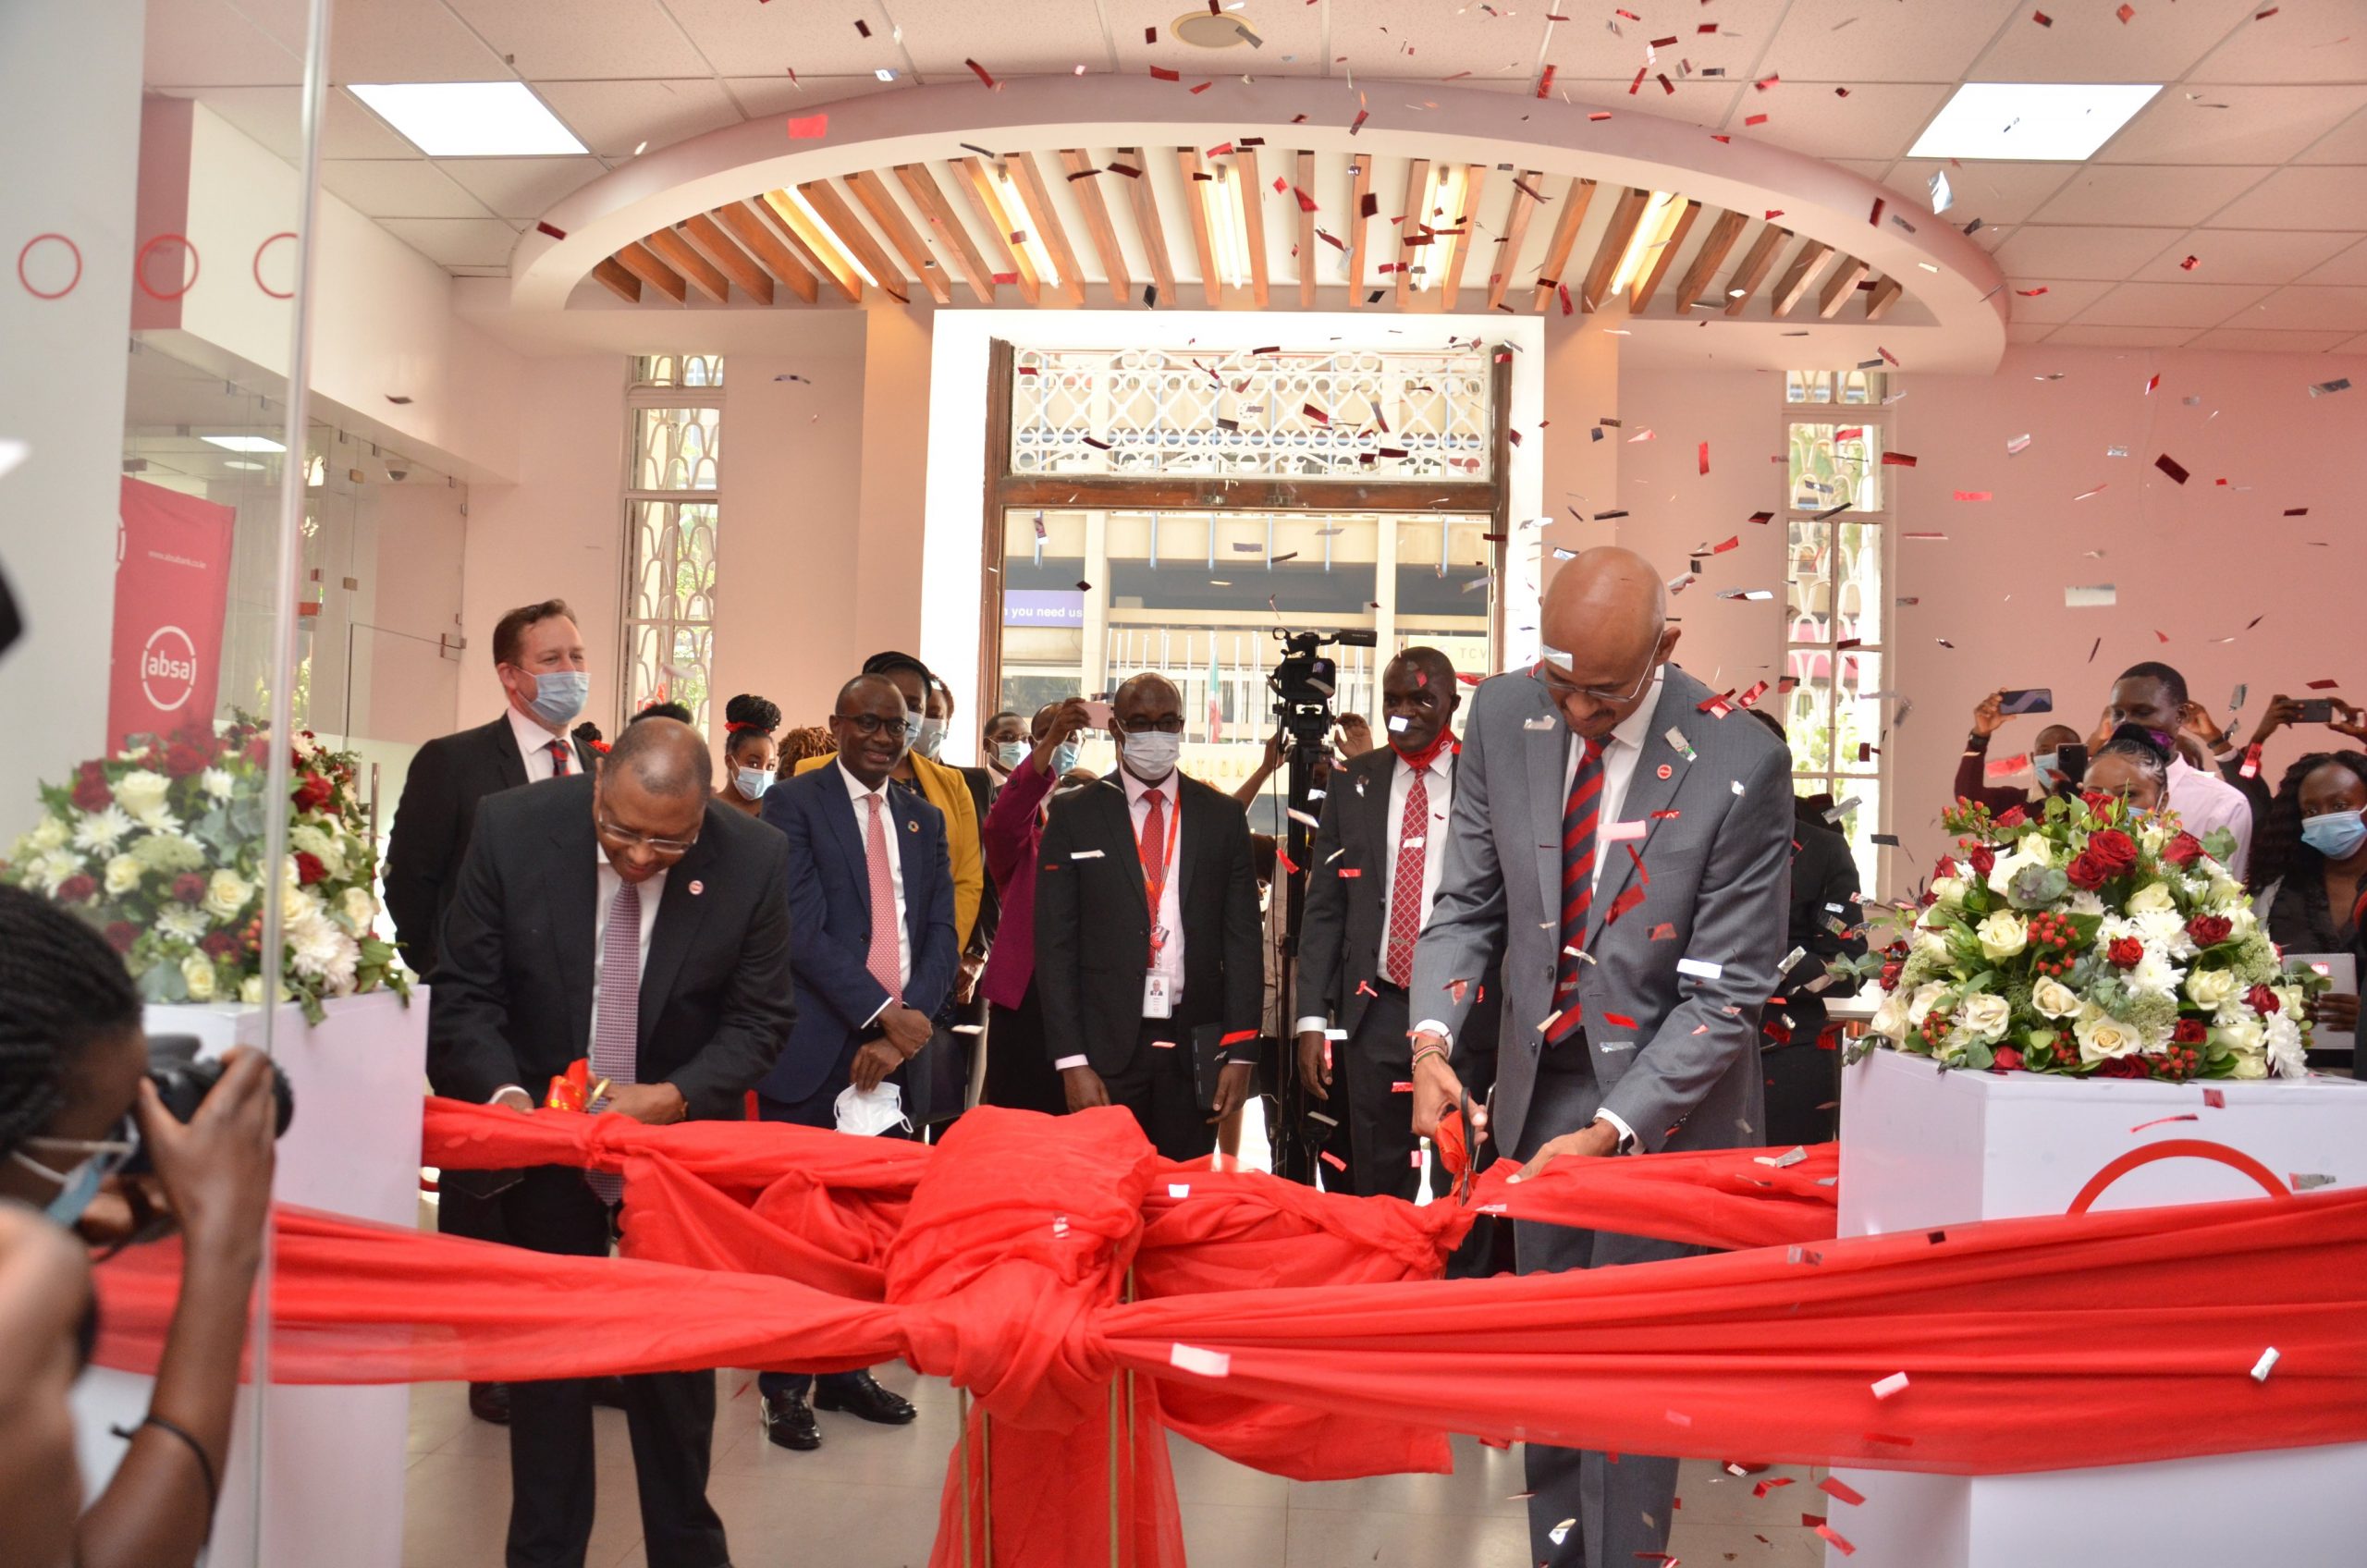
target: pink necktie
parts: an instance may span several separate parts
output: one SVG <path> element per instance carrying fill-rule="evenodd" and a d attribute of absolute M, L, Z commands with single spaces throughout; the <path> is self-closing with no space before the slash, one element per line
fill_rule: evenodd
<path fill-rule="evenodd" d="M 878 794 L 865 797 L 869 809 L 866 841 L 872 926 L 867 965 L 869 972 L 897 1003 L 901 1001 L 896 902 L 889 856 L 890 852 Z"/>
<path fill-rule="evenodd" d="M 1429 812 L 1427 787 L 1428 766 L 1414 767 L 1401 822 L 1400 845 L 1392 876 L 1385 979 L 1403 989 L 1410 986 L 1412 957 L 1420 927 L 1420 909 L 1424 880 Z"/>
<path fill-rule="evenodd" d="M 613 1088 L 637 1083 L 638 995 L 640 984 L 640 888 L 635 883 L 623 883 L 613 900 L 603 936 L 596 1023 L 590 1055 L 593 1078 L 607 1078 Z M 621 1198 L 621 1179 L 613 1173 L 586 1172 L 586 1180 L 602 1200 L 612 1205 Z M 606 1106 L 605 1096 L 590 1108 L 596 1111 Z"/>

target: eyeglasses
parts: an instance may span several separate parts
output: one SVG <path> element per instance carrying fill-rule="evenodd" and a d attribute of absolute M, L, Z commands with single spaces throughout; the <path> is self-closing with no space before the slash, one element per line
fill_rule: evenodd
<path fill-rule="evenodd" d="M 871 714 L 834 715 L 832 722 L 851 726 L 859 736 L 869 738 L 886 731 L 892 731 L 909 737 L 917 733 L 920 721 L 917 717 L 891 718 Z"/>
<path fill-rule="evenodd" d="M 1180 733 L 1186 728 L 1181 716 L 1169 716 L 1159 718 L 1141 718 L 1121 722 L 1121 727 L 1126 733 L 1134 734 L 1156 732 L 1172 734 Z"/>
<path fill-rule="evenodd" d="M 1581 686 L 1557 678 L 1557 667 L 1567 663 L 1569 655 L 1540 645 L 1541 658 L 1532 674 L 1557 700 L 1571 695 L 1582 696 L 1598 703 L 1622 704 L 1634 701 L 1646 691 L 1660 662 L 1660 643 L 1656 637 L 1653 649 L 1637 678 L 1625 690 Z"/>
<path fill-rule="evenodd" d="M 644 836 L 628 831 L 595 815 L 595 827 L 600 836 L 620 849 L 644 849 L 662 859 L 679 859 L 694 848 L 697 839 L 678 840 Z"/>

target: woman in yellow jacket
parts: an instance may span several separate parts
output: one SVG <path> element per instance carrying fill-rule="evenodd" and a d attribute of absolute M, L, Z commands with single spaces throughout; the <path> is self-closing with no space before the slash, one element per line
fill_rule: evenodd
<path fill-rule="evenodd" d="M 967 951 L 979 911 L 985 882 L 980 831 L 974 797 L 962 771 L 917 753 L 909 747 L 891 776 L 921 793 L 944 815 L 955 897 L 957 950 Z M 908 727 L 915 735 L 926 707 L 927 692 L 935 679 L 925 665 L 914 655 L 893 651 L 877 654 L 865 663 L 861 673 L 884 675 L 902 692 L 909 715 Z M 832 761 L 830 754 L 807 758 L 796 765 L 800 774 Z"/>

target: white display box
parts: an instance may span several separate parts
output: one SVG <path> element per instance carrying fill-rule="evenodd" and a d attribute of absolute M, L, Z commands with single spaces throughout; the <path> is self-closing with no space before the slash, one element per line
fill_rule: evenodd
<path fill-rule="evenodd" d="M 410 1389 L 396 1386 L 274 1388 L 262 1404 L 263 1491 L 258 1520 L 255 1465 L 257 1405 L 251 1389 L 242 1390 L 209 1561 L 216 1564 L 263 1563 L 270 1568 L 400 1568 Z M 425 987 L 415 987 L 408 1008 L 390 991 L 329 1001 L 323 1023 L 308 1028 L 299 1007 L 282 1006 L 272 1031 L 275 1059 L 290 1082 L 296 1113 L 276 1151 L 275 1197 L 280 1201 L 410 1228 L 417 1223 L 427 1008 Z M 135 1425 L 146 1413 L 153 1379 L 94 1366 L 80 1379 L 75 1394 L 79 1453 L 86 1487 L 93 1496 L 112 1474 L 126 1447 L 109 1429 Z M 194 1035 L 204 1057 L 217 1057 L 236 1045 L 263 1046 L 264 1009 L 243 1005 L 156 1006 L 145 1010 L 150 1035 Z"/>
<path fill-rule="evenodd" d="M 2213 1083 L 2226 1105 L 2206 1108 L 2202 1085 L 1940 1070 L 1927 1059 L 1879 1048 L 1843 1072 L 1838 1234 L 1845 1237 L 2062 1212 L 2107 1163 L 2149 1143 L 2205 1139 L 2251 1156 L 2281 1177 L 2306 1171 L 2348 1186 L 2367 1184 L 2367 1085 L 2344 1079 Z M 2221 1568 L 2272 1561 L 2290 1568 L 2351 1568 L 2367 1560 L 2367 1443 L 2005 1476 L 1960 1477 L 1836 1468 L 1834 1475 L 1866 1496 L 1862 1507 L 1833 1507 L 1829 1524 L 1856 1549 L 1850 1557 L 1828 1547 L 1827 1568 Z M 2092 1203 L 2099 1211 L 2260 1197 L 2259 1183 L 2217 1160 L 2171 1157 L 2127 1171 Z"/>

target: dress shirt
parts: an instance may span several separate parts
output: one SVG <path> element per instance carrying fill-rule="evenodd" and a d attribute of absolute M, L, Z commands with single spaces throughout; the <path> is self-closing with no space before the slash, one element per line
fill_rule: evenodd
<path fill-rule="evenodd" d="M 506 712 L 521 756 L 528 783 L 545 781 L 557 776 L 557 760 L 547 748 L 555 740 L 567 745 L 569 750 L 568 772 L 570 776 L 581 771 L 572 743 L 564 733 L 555 735 L 537 721 L 512 704 Z"/>
<path fill-rule="evenodd" d="M 1181 913 L 1179 869 L 1188 850 L 1180 833 L 1180 771 L 1172 771 L 1156 785 L 1144 783 L 1121 765 L 1119 771 L 1128 800 L 1132 836 L 1138 853 L 1149 809 L 1147 799 L 1155 790 L 1165 796 L 1163 814 L 1166 825 L 1155 853 L 1165 849 L 1168 835 L 1171 833 L 1173 847 L 1155 925 L 1166 932 L 1156 962 L 1147 964 L 1146 974 L 1158 974 L 1168 977 L 1171 1008 L 1180 1011 L 1184 985 L 1184 936 Z M 1055 1071 L 1090 1065 L 1087 1056 L 1079 1054 L 1055 1060 Z"/>
<path fill-rule="evenodd" d="M 624 882 L 604 852 L 595 846 L 596 881 L 592 1002 L 584 1048 L 586 1060 L 591 1057 L 591 1041 L 596 1038 L 598 1003 L 605 956 L 605 936 L 613 903 Z M 638 965 L 644 970 L 668 872 L 661 869 L 640 885 Z M 530 1102 L 540 1104 L 539 1096 L 522 1085 L 506 1084 L 497 1089 L 487 1103 L 497 1103 L 502 1095 L 514 1090 L 525 1094 Z M 551 760 L 546 753 L 543 759 L 547 766 Z"/>
<path fill-rule="evenodd" d="M 2227 870 L 2239 880 L 2247 868 L 2253 822 L 2250 803 L 2242 791 L 2214 773 L 2194 768 L 2174 754 L 2167 768 L 2166 804 L 2177 813 L 2183 827 L 2200 839 L 2215 827 L 2228 827 L 2237 844 L 2227 862 Z"/>
<path fill-rule="evenodd" d="M 865 802 L 874 797 L 879 801 L 891 884 L 894 893 L 900 991 L 910 983 L 912 947 L 897 827 L 898 820 L 886 779 L 877 791 L 869 790 L 839 759 L 832 762 L 847 789 L 855 823 L 857 841 L 864 845 L 866 869 L 868 864 L 868 838 L 871 809 Z M 890 1000 L 885 998 L 865 1024 L 876 1021 Z"/>
<path fill-rule="evenodd" d="M 1442 876 L 1445 828 L 1452 808 L 1453 767 L 1452 751 L 1441 750 L 1429 765 L 1427 783 L 1431 820 L 1423 847 L 1423 878 L 1418 905 L 1417 927 L 1426 923 Z M 1387 813 L 1387 834 L 1382 897 L 1382 933 L 1376 959 L 1376 974 L 1387 974 L 1390 913 L 1395 906 L 1394 878 L 1402 842 L 1403 819 L 1416 768 L 1392 748 L 1395 760 L 1392 770 Z M 1298 1018 L 1297 1032 L 1323 1031 L 1329 1020 L 1318 1014 Z"/>

